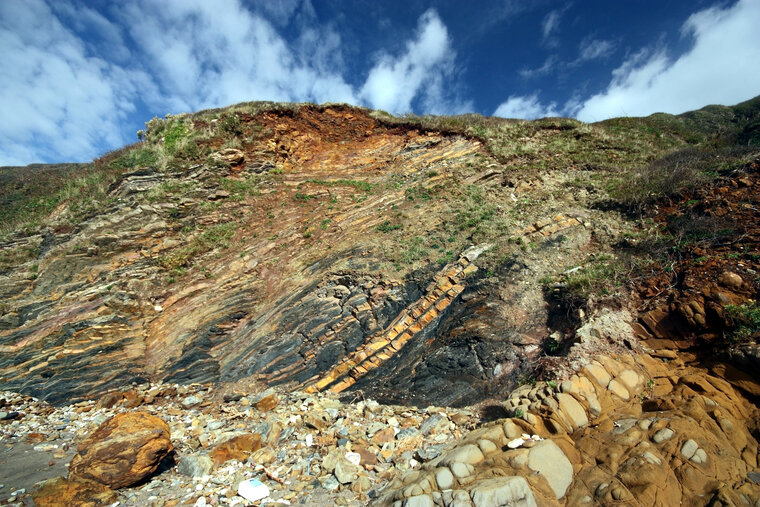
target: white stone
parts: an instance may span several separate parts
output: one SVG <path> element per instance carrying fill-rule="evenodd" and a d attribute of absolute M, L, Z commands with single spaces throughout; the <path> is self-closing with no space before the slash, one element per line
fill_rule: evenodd
<path fill-rule="evenodd" d="M 507 443 L 507 447 L 511 449 L 515 449 L 520 447 L 524 444 L 525 440 L 522 438 L 517 438 L 512 440 Z"/>
<path fill-rule="evenodd" d="M 458 462 L 472 464 L 477 464 L 483 461 L 484 457 L 482 452 L 475 444 L 466 444 L 456 449 L 449 454 L 443 464 L 448 464 Z"/>
<path fill-rule="evenodd" d="M 270 494 L 270 490 L 266 485 L 255 479 L 248 479 L 241 482 L 238 487 L 238 495 L 251 502 L 255 502 L 267 498 Z"/>
<path fill-rule="evenodd" d="M 474 468 L 472 465 L 464 463 L 455 462 L 450 465 L 450 468 L 454 476 L 460 478 L 464 478 L 470 476 L 474 470 Z"/>
<path fill-rule="evenodd" d="M 361 460 L 361 456 L 359 453 L 353 452 L 347 452 L 345 455 L 346 459 L 350 462 L 357 466 L 360 464 Z"/>
<path fill-rule="evenodd" d="M 453 476 L 451 472 L 448 468 L 443 467 L 437 469 L 435 473 L 436 482 L 437 482 L 439 489 L 444 490 L 449 489 L 453 486 L 454 480 Z"/>
<path fill-rule="evenodd" d="M 675 433 L 672 429 L 668 428 L 662 428 L 655 433 L 652 438 L 655 443 L 659 444 L 672 438 Z"/>
<path fill-rule="evenodd" d="M 573 479 L 573 469 L 571 463 L 559 447 L 551 440 L 543 440 L 535 445 L 530 451 L 528 463 L 529 468 L 543 475 L 555 493 L 557 499 L 562 498 L 565 494 Z"/>
<path fill-rule="evenodd" d="M 419 495 L 408 498 L 403 502 L 402 507 L 436 507 L 431 497 L 428 495 L 422 494 L 424 495 Z"/>
<path fill-rule="evenodd" d="M 699 448 L 698 444 L 694 440 L 690 439 L 683 444 L 681 450 L 681 454 L 687 459 L 691 459 Z"/>

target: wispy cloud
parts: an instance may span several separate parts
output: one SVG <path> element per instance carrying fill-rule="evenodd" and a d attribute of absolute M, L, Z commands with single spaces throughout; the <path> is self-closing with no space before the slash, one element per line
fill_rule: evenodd
<path fill-rule="evenodd" d="M 579 44 L 579 52 L 578 61 L 589 61 L 609 57 L 615 50 L 616 45 L 613 41 L 602 39 L 586 38 Z"/>
<path fill-rule="evenodd" d="M 553 102 L 547 105 L 541 103 L 536 94 L 522 96 L 511 96 L 504 102 L 500 104 L 492 115 L 507 118 L 514 118 L 527 120 L 545 117 L 556 116 L 560 114 L 557 109 L 557 105 Z"/>
<path fill-rule="evenodd" d="M 647 115 L 658 111 L 676 113 L 701 107 L 710 103 L 732 104 L 756 95 L 760 89 L 760 39 L 757 35 L 757 21 L 760 17 L 760 2 L 753 0 L 742 0 L 730 7 L 714 7 L 700 11 L 690 16 L 681 28 L 682 36 L 693 38 L 693 47 L 676 59 L 669 57 L 666 49 L 642 49 L 631 56 L 613 71 L 611 81 L 604 91 L 589 98 L 576 110 L 569 112 L 584 121 L 594 121 L 621 115 Z"/>
<path fill-rule="evenodd" d="M 518 73 L 520 76 L 526 79 L 530 79 L 539 77 L 547 75 L 554 71 L 558 64 L 558 59 L 556 55 L 550 55 L 544 62 L 542 66 L 532 69 L 521 69 Z"/>
<path fill-rule="evenodd" d="M 410 112 L 412 108 L 412 100 L 419 96 L 426 104 L 428 110 L 435 109 L 437 105 L 444 103 L 444 78 L 450 75 L 454 68 L 455 54 L 452 49 L 447 29 L 434 10 L 429 10 L 420 18 L 416 37 L 407 43 L 404 53 L 400 55 L 381 54 L 371 70 L 360 92 L 360 97 L 373 107 L 396 113 Z"/>
<path fill-rule="evenodd" d="M 561 19 L 564 14 L 572 5 L 568 4 L 560 9 L 554 9 L 545 15 L 542 21 L 541 30 L 542 34 L 541 41 L 544 46 L 552 48 L 559 46 L 559 40 L 556 36 L 556 34 L 559 30 Z"/>

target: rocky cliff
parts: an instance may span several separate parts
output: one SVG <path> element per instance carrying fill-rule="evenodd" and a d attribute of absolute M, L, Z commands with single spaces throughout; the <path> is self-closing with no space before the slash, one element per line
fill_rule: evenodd
<path fill-rule="evenodd" d="M 85 165 L 0 169 L 3 208 L 0 265 L 0 387 L 62 406 L 95 399 L 135 384 L 207 385 L 243 381 L 285 392 L 338 395 L 346 402 L 367 398 L 398 405 L 476 407 L 482 426 L 459 445 L 401 476 L 409 463 L 382 477 L 391 484 L 378 499 L 387 502 L 488 505 L 512 502 L 657 504 L 758 501 L 757 471 L 758 313 L 760 213 L 756 124 L 758 99 L 730 108 L 712 106 L 692 113 L 612 120 L 591 126 L 563 118 L 524 122 L 471 116 L 404 118 L 347 106 L 248 104 L 149 121 L 139 143 Z M 369 452 L 390 463 L 398 457 L 381 455 L 382 442 Z M 509 447 L 523 433 L 540 437 Z"/>

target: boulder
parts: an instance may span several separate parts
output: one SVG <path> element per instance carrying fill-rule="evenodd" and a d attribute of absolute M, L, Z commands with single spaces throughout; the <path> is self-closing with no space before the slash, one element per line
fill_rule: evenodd
<path fill-rule="evenodd" d="M 173 448 L 170 437 L 170 430 L 168 424 L 159 418 L 144 412 L 136 411 L 116 415 L 103 423 L 86 439 L 78 445 L 77 452 L 69 466 L 69 479 L 85 479 L 94 480 L 115 489 L 132 485 L 154 472 L 161 462 Z"/>
<path fill-rule="evenodd" d="M 743 283 L 743 279 L 737 274 L 729 271 L 723 271 L 719 277 L 718 281 L 720 285 L 736 290 L 740 289 Z"/>
<path fill-rule="evenodd" d="M 118 493 L 107 486 L 98 482 L 84 479 L 71 480 L 59 477 L 43 482 L 39 489 L 32 494 L 32 499 L 37 507 L 57 507 L 73 505 L 88 507 L 111 505 L 118 499 Z"/>

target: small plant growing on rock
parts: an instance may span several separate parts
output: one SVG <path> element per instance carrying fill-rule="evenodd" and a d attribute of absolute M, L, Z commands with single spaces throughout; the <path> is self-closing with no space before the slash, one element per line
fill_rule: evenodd
<path fill-rule="evenodd" d="M 745 341 L 749 339 L 760 332 L 760 306 L 755 300 L 748 300 L 747 303 L 740 305 L 725 305 L 725 314 L 731 325 L 731 330 L 728 335 L 728 338 L 733 341 Z"/>

